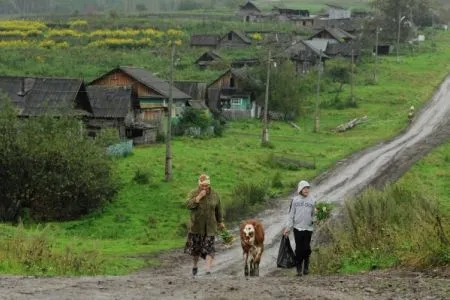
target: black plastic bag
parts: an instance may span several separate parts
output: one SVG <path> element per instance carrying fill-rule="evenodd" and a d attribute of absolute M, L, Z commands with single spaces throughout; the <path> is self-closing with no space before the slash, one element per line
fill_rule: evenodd
<path fill-rule="evenodd" d="M 291 246 L 290 241 L 288 236 L 283 235 L 280 245 L 277 260 L 277 267 L 282 268 L 292 268 L 296 266 L 296 258 L 293 250 Z"/>

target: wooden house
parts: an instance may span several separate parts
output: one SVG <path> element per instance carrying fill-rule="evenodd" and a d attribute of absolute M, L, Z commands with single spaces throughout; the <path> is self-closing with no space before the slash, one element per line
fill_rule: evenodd
<path fill-rule="evenodd" d="M 204 53 L 195 61 L 195 64 L 201 69 L 205 69 L 211 64 L 223 61 L 222 57 L 215 52 L 213 51 L 208 51 Z"/>
<path fill-rule="evenodd" d="M 168 82 L 157 77 L 147 70 L 143 68 L 132 67 L 128 66 L 124 66 L 113 69 L 91 82 L 90 85 L 97 85 L 113 87 L 120 87 L 131 88 L 136 96 L 139 110 L 136 114 L 136 120 L 142 122 L 156 126 L 164 125 L 162 124 L 168 103 L 170 86 Z M 173 87 L 172 92 L 174 106 L 171 115 L 175 119 L 186 105 L 186 101 L 193 98 L 175 87 Z"/>
<path fill-rule="evenodd" d="M 238 11 L 236 12 L 237 16 L 239 16 L 243 18 L 244 22 L 253 22 L 258 20 L 262 15 L 262 11 L 258 8 L 257 9 L 256 5 L 249 1 L 246 4 L 242 5 L 240 5 Z"/>
<path fill-rule="evenodd" d="M 220 38 L 220 35 L 214 34 L 196 34 L 191 36 L 190 45 L 192 47 L 217 48 L 218 47 Z"/>
<path fill-rule="evenodd" d="M 208 85 L 207 98 L 209 108 L 214 112 L 219 113 L 230 119 L 247 118 L 255 118 L 258 114 L 256 104 L 249 89 L 252 83 L 246 67 L 239 69 L 229 69 Z"/>
<path fill-rule="evenodd" d="M 356 39 L 356 37 L 342 29 L 334 27 L 335 28 L 329 27 L 320 30 L 312 35 L 308 40 L 321 39 L 333 40 L 338 43 L 347 43 L 351 42 Z"/>
<path fill-rule="evenodd" d="M 332 4 L 327 4 L 327 14 L 329 19 L 350 19 L 351 17 L 351 10 L 338 5 Z"/>
<path fill-rule="evenodd" d="M 95 137 L 99 130 L 105 128 L 117 128 L 121 139 L 132 139 L 134 144 L 148 144 L 156 141 L 157 131 L 157 127 L 143 122 L 139 122 L 136 117 L 136 113 L 139 112 L 139 104 L 132 88 L 128 87 L 114 87 L 99 85 L 91 85 L 87 87 L 87 92 L 93 111 L 93 117 L 88 120 L 87 126 L 88 134 Z"/>
<path fill-rule="evenodd" d="M 83 80 L 71 78 L 28 77 L 4 76 L 0 76 L 0 90 L 4 93 L 11 99 L 17 110 L 19 116 L 24 117 L 31 117 L 43 115 L 81 117 L 82 118 L 92 116 L 93 111 L 86 92 L 86 88 Z"/>
<path fill-rule="evenodd" d="M 289 59 L 295 63 L 296 68 L 296 72 L 303 74 L 308 73 L 310 69 L 317 65 L 321 58 L 323 62 L 330 57 L 324 52 L 327 44 L 323 45 L 318 44 L 312 41 L 302 40 L 288 47 L 283 51 L 274 57 L 276 60 L 280 60 Z"/>
<path fill-rule="evenodd" d="M 253 42 L 248 38 L 244 32 L 236 30 L 232 30 L 220 38 L 219 43 L 219 47 L 224 48 L 241 48 L 250 46 Z"/>

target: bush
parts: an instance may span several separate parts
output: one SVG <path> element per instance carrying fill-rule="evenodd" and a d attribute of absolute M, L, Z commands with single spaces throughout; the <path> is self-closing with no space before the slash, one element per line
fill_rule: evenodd
<path fill-rule="evenodd" d="M 150 172 L 141 170 L 142 169 L 137 169 L 133 178 L 133 182 L 134 181 L 139 184 L 147 184 L 150 182 L 150 178 L 151 176 Z"/>
<path fill-rule="evenodd" d="M 225 212 L 225 216 L 227 221 L 236 221 L 240 218 L 252 212 L 257 210 L 261 205 L 265 204 L 267 199 L 268 185 L 264 183 L 259 184 L 251 183 L 241 183 L 234 188 L 232 192 L 232 202 L 226 207 Z"/>
<path fill-rule="evenodd" d="M 174 129 L 174 135 L 188 135 L 192 136 L 197 137 L 209 136 L 213 134 L 217 136 L 222 135 L 223 128 L 217 128 L 213 125 L 218 125 L 209 115 L 206 111 L 195 109 L 188 107 L 184 111 L 178 123 Z M 213 127 L 211 131 L 210 129 Z"/>
<path fill-rule="evenodd" d="M 72 220 L 103 207 L 106 202 L 112 199 L 118 188 L 112 168 L 112 161 L 108 158 L 103 146 L 82 134 L 79 121 L 73 119 L 63 118 L 41 117 L 29 119 L 18 119 L 12 106 L 8 101 L 0 101 L 0 179 L 2 186 L 0 193 L 0 221 L 14 221 L 28 209 L 30 217 L 37 221 L 64 220 Z"/>
<path fill-rule="evenodd" d="M 282 177 L 280 172 L 276 172 L 272 180 L 272 187 L 275 188 L 280 188 L 280 189 L 284 187 L 284 186 L 281 179 Z"/>

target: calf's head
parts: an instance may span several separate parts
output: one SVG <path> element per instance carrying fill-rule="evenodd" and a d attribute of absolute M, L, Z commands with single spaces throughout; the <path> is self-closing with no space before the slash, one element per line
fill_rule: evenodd
<path fill-rule="evenodd" d="M 244 235 L 246 242 L 251 243 L 249 244 L 254 244 L 255 236 L 255 229 L 254 225 L 250 224 L 246 224 L 243 230 Z"/>

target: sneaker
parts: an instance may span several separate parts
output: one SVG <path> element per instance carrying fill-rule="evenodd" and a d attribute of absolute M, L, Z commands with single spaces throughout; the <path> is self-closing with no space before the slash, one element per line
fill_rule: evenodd
<path fill-rule="evenodd" d="M 209 275 L 211 275 L 211 273 L 212 272 L 208 271 L 204 274 Z"/>
<path fill-rule="evenodd" d="M 194 276 L 196 276 L 198 272 L 198 268 L 196 267 L 195 266 L 192 270 L 193 277 Z"/>

